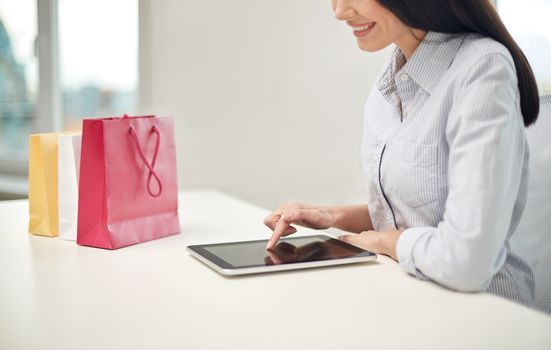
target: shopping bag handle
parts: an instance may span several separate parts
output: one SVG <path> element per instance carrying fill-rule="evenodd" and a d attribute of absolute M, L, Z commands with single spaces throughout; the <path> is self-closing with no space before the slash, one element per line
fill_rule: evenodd
<path fill-rule="evenodd" d="M 156 134 L 156 140 L 154 154 L 151 163 L 148 162 L 144 154 L 134 127 L 132 126 L 129 127 L 129 134 L 133 139 L 135 143 L 138 153 L 140 157 L 149 171 L 147 182 L 147 190 L 149 194 L 153 197 L 157 197 L 161 195 L 162 191 L 162 184 L 160 179 L 158 175 L 154 169 L 158 154 L 161 136 L 157 126 L 153 125 L 150 131 Z M 151 189 L 151 181 L 154 177 L 158 185 L 158 192 L 154 193 Z"/>

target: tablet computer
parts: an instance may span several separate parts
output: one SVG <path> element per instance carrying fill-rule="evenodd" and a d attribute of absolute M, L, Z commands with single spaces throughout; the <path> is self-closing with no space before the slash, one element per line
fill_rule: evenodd
<path fill-rule="evenodd" d="M 266 250 L 267 240 L 260 240 L 187 246 L 187 250 L 190 254 L 219 273 L 225 275 L 239 275 L 318 267 L 347 264 L 376 260 L 376 254 L 370 252 L 344 242 L 325 235 L 315 235 L 281 239 L 273 249 Z"/>

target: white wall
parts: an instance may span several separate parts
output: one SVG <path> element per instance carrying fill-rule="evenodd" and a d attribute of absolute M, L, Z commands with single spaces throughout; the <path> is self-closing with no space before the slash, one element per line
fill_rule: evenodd
<path fill-rule="evenodd" d="M 216 188 L 270 208 L 288 199 L 325 204 L 362 202 L 365 193 L 359 155 L 363 105 L 378 72 L 390 51 L 374 54 L 359 51 L 349 28 L 334 19 L 330 0 L 216 0 L 202 1 L 180 0 L 141 0 L 141 55 L 142 99 L 144 112 L 173 115 L 176 120 L 180 188 Z"/>

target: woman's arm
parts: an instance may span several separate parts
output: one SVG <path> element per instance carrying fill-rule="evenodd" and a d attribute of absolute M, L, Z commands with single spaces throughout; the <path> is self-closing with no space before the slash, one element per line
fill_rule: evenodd
<path fill-rule="evenodd" d="M 454 106 L 449 115 L 446 130 L 446 136 L 449 147 L 448 174 L 448 193 L 443 220 L 435 227 L 422 227 L 406 229 L 401 235 L 396 246 L 398 259 L 404 269 L 421 278 L 428 278 L 453 289 L 464 291 L 481 291 L 486 289 L 492 278 L 500 269 L 506 258 L 505 242 L 510 229 L 514 209 L 522 190 L 521 185 L 525 163 L 526 143 L 523 124 L 518 104 L 518 92 L 515 70 L 510 58 L 498 53 L 483 57 L 473 65 L 465 76 L 454 100 Z"/>

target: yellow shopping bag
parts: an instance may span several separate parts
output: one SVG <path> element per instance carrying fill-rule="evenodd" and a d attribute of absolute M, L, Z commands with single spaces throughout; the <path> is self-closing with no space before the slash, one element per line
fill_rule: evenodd
<path fill-rule="evenodd" d="M 59 218 L 58 217 L 58 138 L 60 135 L 73 134 L 73 132 L 55 132 L 51 133 L 35 134 L 29 136 L 29 174 L 28 178 L 29 184 L 29 233 L 33 234 L 53 237 L 58 235 Z"/>

